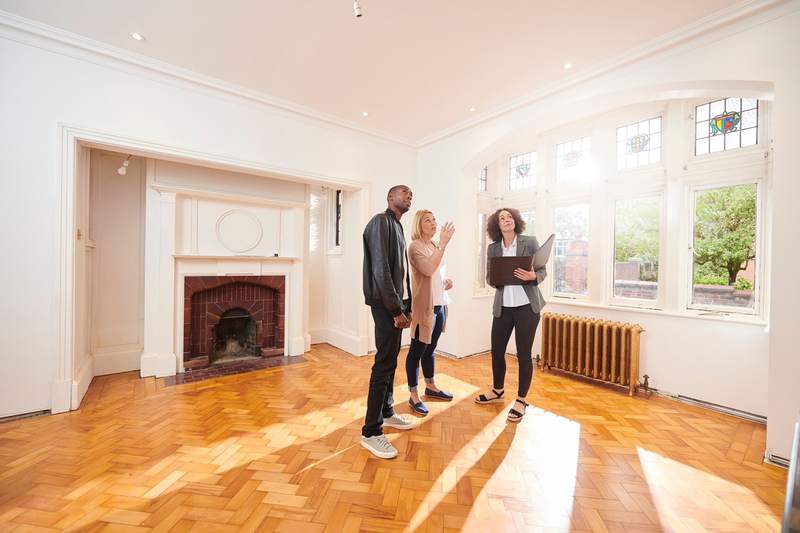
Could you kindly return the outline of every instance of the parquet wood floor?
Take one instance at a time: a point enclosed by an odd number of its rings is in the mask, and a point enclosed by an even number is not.
[[[437,383],[457,396],[452,403],[427,402],[432,413],[409,432],[386,430],[401,455],[390,461],[373,458],[359,444],[371,358],[356,358],[322,344],[306,355],[307,363],[164,388],[162,379],[140,379],[133,373],[95,378],[79,411],[0,424],[0,531],[287,531],[294,533],[320,531],[613,531],[777,531],[782,509],[786,472],[761,463],[765,439],[764,426],[660,398],[635,397],[552,374],[537,373],[530,398],[535,405],[518,426],[505,423],[508,406],[477,406],[471,397],[491,381],[488,354],[457,361],[437,358]],[[398,370],[395,386],[398,411],[408,413],[404,373]],[[515,389],[516,362],[510,357],[508,391]]]

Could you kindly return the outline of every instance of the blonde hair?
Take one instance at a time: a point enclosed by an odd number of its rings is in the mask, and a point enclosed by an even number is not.
[[[428,214],[433,215],[431,211],[424,209],[419,209],[415,214],[412,229],[412,240],[416,240],[421,238],[422,236],[421,226],[423,218]]]

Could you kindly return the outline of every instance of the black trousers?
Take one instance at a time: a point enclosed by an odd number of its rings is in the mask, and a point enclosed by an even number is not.
[[[384,418],[393,416],[393,383],[403,330],[395,327],[393,317],[388,310],[378,307],[370,307],[375,325],[375,331],[376,351],[374,363],[372,367],[367,402],[367,409],[364,426],[362,428],[362,435],[369,438],[383,433],[382,426]]]
[[[502,307],[501,316],[493,318],[491,333],[492,370],[493,374],[493,387],[498,390],[503,389],[506,371],[506,364],[505,353],[513,329],[515,335],[519,373],[518,397],[525,397],[529,390],[533,376],[533,368],[531,354],[531,349],[541,314],[534,313],[530,304],[517,307]]]

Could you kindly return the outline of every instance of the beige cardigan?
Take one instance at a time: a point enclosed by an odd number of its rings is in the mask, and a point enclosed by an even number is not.
[[[441,265],[434,265],[432,259],[434,250],[428,246],[420,239],[414,239],[408,247],[409,260],[411,269],[412,291],[411,318],[410,330],[413,339],[417,326],[419,326],[419,333],[418,340],[423,343],[430,344],[435,321],[433,310],[433,302],[432,279],[436,271]]]

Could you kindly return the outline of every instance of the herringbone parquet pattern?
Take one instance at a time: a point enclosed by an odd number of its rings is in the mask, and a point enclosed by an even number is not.
[[[456,394],[454,403],[428,403],[432,413],[410,432],[387,431],[401,455],[391,462],[372,458],[359,444],[371,358],[355,358],[323,344],[307,355],[307,363],[165,388],[161,381],[128,374],[95,378],[80,411],[0,424],[0,531],[292,531],[538,531],[542,530],[619,531],[773,531],[778,530],[786,472],[760,463],[766,435],[763,426],[657,398],[637,398],[554,375],[537,373],[531,397],[536,406],[518,426],[505,423],[506,406],[476,406],[471,397],[490,381],[488,355],[457,361],[437,359],[438,383]],[[396,378],[398,411],[407,413],[403,372]],[[508,389],[514,392],[516,364],[510,359]]]

